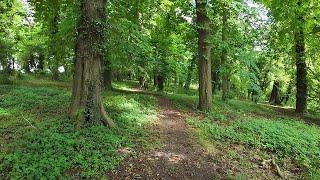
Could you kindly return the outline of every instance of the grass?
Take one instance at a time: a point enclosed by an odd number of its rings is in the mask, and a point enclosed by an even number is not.
[[[119,149],[126,148],[133,150],[140,147],[144,148],[151,145],[148,138],[149,134],[145,128],[156,119],[157,102],[154,96],[123,92],[137,86],[137,82],[128,82],[115,83],[113,87],[123,91],[107,91],[103,93],[104,103],[109,114],[118,125],[116,129],[111,129],[99,126],[90,127],[76,131],[73,123],[66,116],[70,98],[70,82],[53,82],[49,80],[29,78],[18,84],[6,85],[0,85],[0,169],[0,179],[10,178],[19,179],[36,179],[79,178],[104,178],[106,172],[114,168],[122,161],[126,154],[119,153]],[[218,95],[214,99],[212,112],[198,117],[188,117],[187,122],[193,129],[201,144],[215,152],[218,148],[222,152],[213,159],[224,158],[233,163],[231,170],[226,170],[226,177],[255,178],[252,174],[262,171],[257,165],[253,166],[253,157],[259,156],[259,162],[269,158],[275,158],[281,169],[289,171],[297,167],[301,170],[289,177],[306,177],[312,179],[320,179],[320,126],[306,124],[301,118],[279,112],[277,108],[262,104],[256,104],[249,101],[230,100],[226,103],[220,101]],[[182,89],[169,87],[165,92],[152,92],[148,93],[165,97],[173,101],[178,108],[184,111],[195,111],[197,103],[197,94],[196,90],[186,91]],[[240,170],[236,173],[232,171],[237,165]],[[257,171],[250,171],[254,166]]]
[[[119,127],[114,129],[98,126],[94,126],[76,131],[73,123],[66,116],[70,98],[70,86],[65,82],[61,83],[51,82],[47,80],[40,80],[32,78],[30,82],[25,81],[21,84],[9,85],[0,85],[0,121],[1,125],[0,130],[0,179],[6,178],[23,179],[53,179],[66,177],[81,178],[103,178],[106,172],[114,168],[122,161],[126,154],[120,153],[118,149],[125,148],[133,149],[151,145],[148,141],[149,134],[146,130],[146,126],[153,122],[156,117],[156,99],[148,96],[124,94],[117,92],[104,92],[104,103],[109,114]]]

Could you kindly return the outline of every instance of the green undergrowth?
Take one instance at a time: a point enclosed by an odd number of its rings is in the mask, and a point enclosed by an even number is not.
[[[320,127],[316,125],[308,125],[299,117],[294,117],[293,109],[287,108],[279,108],[264,104],[257,104],[253,102],[233,99],[223,103],[220,96],[216,95],[213,99],[213,107],[211,112],[206,114],[204,121],[194,117],[187,117],[187,123],[195,129],[195,135],[202,141],[211,142],[213,146],[216,144],[225,144],[226,146],[234,144],[242,145],[248,148],[259,149],[274,155],[281,161],[282,159],[285,167],[285,160],[289,158],[305,171],[308,171],[302,175],[311,179],[320,179]],[[195,110],[198,102],[198,97],[196,91],[191,91],[188,93],[184,93],[180,90],[162,94],[172,100],[179,109],[185,111]]]
[[[149,146],[146,126],[156,120],[156,102],[155,98],[142,95],[124,94],[117,92],[104,92],[104,101],[106,109],[111,117],[117,124],[117,128],[111,129],[106,127],[98,126],[87,127],[77,131],[75,129],[74,123],[67,118],[67,111],[70,100],[71,93],[66,88],[56,87],[46,87],[48,83],[41,87],[41,82],[36,82],[37,85],[14,85],[0,86],[0,121],[1,125],[0,130],[0,179],[8,178],[19,179],[57,179],[65,177],[86,178],[94,178],[103,177],[107,171],[116,167],[126,155],[118,151],[123,148],[130,149],[134,152],[134,148]]]
[[[306,167],[319,166],[320,150],[319,146],[320,144],[320,128],[315,126],[310,126],[298,121],[293,121],[289,119],[272,120],[268,119],[247,119],[246,121],[240,120],[235,121],[229,125],[222,125],[218,123],[215,123],[209,120],[205,121],[200,121],[197,119],[189,118],[188,123],[202,130],[205,136],[213,140],[223,141],[228,140],[229,142],[250,145],[248,146],[269,150],[276,153],[281,156],[288,156],[292,157]]]

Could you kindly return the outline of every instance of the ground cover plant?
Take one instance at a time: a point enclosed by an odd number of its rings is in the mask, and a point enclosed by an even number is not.
[[[70,96],[70,91],[62,88],[34,86],[17,85],[1,86],[1,99],[0,103],[1,107],[1,126],[0,130],[1,136],[1,177],[6,178],[42,178],[44,177],[52,179],[66,176],[93,177],[102,177],[106,171],[114,168],[127,155],[119,152],[120,148],[127,148],[132,150],[138,147],[145,147],[149,144],[148,140],[148,133],[145,128],[156,119],[156,103],[154,98],[141,95],[128,94],[124,95],[116,92],[105,92],[103,97],[108,97],[109,101],[105,102],[106,107],[110,108],[110,115],[117,123],[117,128],[110,129],[95,125],[79,130],[75,130],[74,123],[65,116]],[[31,81],[38,81],[36,78]]]
[[[0,0],[0,179],[319,179],[320,76],[320,3],[315,0],[223,0],[217,1],[205,0],[6,0]]]

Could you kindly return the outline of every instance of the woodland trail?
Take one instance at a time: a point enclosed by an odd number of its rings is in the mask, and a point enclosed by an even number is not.
[[[130,157],[121,164],[119,168],[108,174],[109,179],[188,179],[217,179],[222,173],[218,171],[222,171],[222,166],[213,163],[216,162],[206,153],[201,148],[197,141],[193,138],[190,130],[185,123],[186,114],[176,109],[170,100],[163,97],[157,97],[159,102],[159,119],[157,125],[151,131],[155,131],[150,134],[156,134],[156,138],[160,139],[163,146],[150,150],[146,152],[142,152],[135,157]]]

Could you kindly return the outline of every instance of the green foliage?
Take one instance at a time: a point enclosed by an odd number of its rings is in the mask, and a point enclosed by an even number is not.
[[[275,153],[280,156],[290,157],[294,159],[302,165],[308,168],[315,168],[319,166],[320,148],[319,149],[320,137],[320,129],[316,126],[310,126],[298,121],[290,119],[276,119],[254,118],[247,118],[244,120],[237,120],[227,125],[220,125],[208,119],[207,121],[202,122],[197,119],[189,118],[188,120],[189,124],[193,125],[200,129],[205,136],[213,141],[220,141],[225,142],[226,140],[230,143],[244,144],[254,148],[264,149]]]
[[[65,117],[69,102],[70,92],[65,89],[37,87],[39,84],[35,87],[19,86],[0,86],[1,101],[0,117],[1,125],[0,132],[1,136],[0,140],[5,143],[1,148],[0,177],[38,179],[53,179],[66,177],[93,178],[103,177],[106,171],[110,170],[117,166],[126,155],[119,152],[119,148],[126,148],[133,149],[139,146],[144,146],[148,145],[147,140],[148,134],[145,129],[145,125],[156,118],[155,103],[155,98],[139,95],[134,95],[111,92],[106,92],[104,96],[106,100],[105,104],[110,115],[117,124],[117,128],[111,129],[100,126],[94,126],[85,128],[78,131],[75,130],[75,123],[69,120]]]
[[[0,106],[4,108],[13,108],[20,111],[34,111],[40,115],[53,115],[66,112],[66,107],[69,102],[68,98],[69,92],[62,91],[62,92],[56,89],[46,88],[33,88],[21,87],[17,87],[8,93],[7,96],[0,101]],[[61,107],[61,109],[57,109],[56,107]]]

